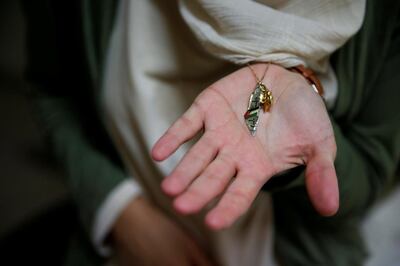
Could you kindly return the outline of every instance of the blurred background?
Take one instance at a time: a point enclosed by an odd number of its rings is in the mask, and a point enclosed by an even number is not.
[[[56,167],[47,149],[41,132],[26,95],[27,85],[24,81],[25,51],[25,28],[22,11],[18,1],[4,0],[0,2],[0,141],[0,257],[2,265],[61,265],[69,238],[72,227],[76,225],[75,216],[66,187],[62,180],[62,173]]]
[[[62,178],[62,173],[53,161],[26,95],[27,85],[24,81],[25,49],[25,27],[22,12],[18,1],[4,0],[0,2],[0,122],[0,257],[2,265],[38,264],[43,265],[61,265],[66,255],[65,251],[70,239],[70,235],[77,223],[76,215],[67,190]],[[365,222],[363,229],[371,254],[367,266],[400,266],[400,189],[398,188],[390,197],[375,207]]]

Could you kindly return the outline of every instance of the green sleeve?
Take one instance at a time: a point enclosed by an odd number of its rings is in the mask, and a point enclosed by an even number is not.
[[[339,84],[339,93],[336,106],[331,115],[338,150],[335,165],[339,182],[340,204],[339,212],[333,217],[321,217],[313,209],[308,199],[304,186],[296,186],[273,194],[275,211],[276,231],[276,253],[282,265],[362,265],[367,255],[360,232],[360,222],[370,206],[383,195],[394,183],[396,167],[400,164],[400,76],[397,71],[400,67],[400,25],[398,16],[400,9],[400,5],[385,1],[380,2],[368,1],[365,22],[359,33],[334,55],[333,66],[336,71]]]
[[[73,110],[73,106],[63,99],[41,95],[36,101],[40,116],[46,128],[46,132],[53,150],[60,164],[65,170],[65,175],[74,200],[78,208],[80,216],[88,234],[91,234],[92,226],[96,212],[101,204],[113,188],[126,178],[126,174],[118,163],[113,162],[111,158],[103,151],[97,147],[83,129]]]
[[[26,73],[31,85],[31,95],[38,115],[49,141],[60,164],[65,171],[66,179],[79,211],[84,226],[89,234],[97,209],[112,189],[119,183],[126,178],[122,165],[105,130],[99,114],[97,102],[99,95],[99,89],[95,88],[85,50],[87,45],[84,40],[84,32],[80,1],[43,1],[24,1],[23,4],[27,28],[28,65]]]
[[[400,20],[398,15],[400,10],[400,4],[392,5],[391,1],[383,1],[379,4],[368,1],[367,12],[364,26],[358,35],[339,52],[335,61],[339,83],[340,92],[337,105],[332,115],[335,122],[334,127],[338,150],[336,164],[341,192],[341,202],[342,206],[339,215],[345,215],[356,212],[361,214],[393,185],[396,171],[399,164],[400,155],[400,77],[397,72],[400,67]]]

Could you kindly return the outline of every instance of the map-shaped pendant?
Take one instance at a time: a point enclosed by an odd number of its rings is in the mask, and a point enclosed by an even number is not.
[[[247,110],[244,116],[247,127],[253,137],[256,133],[257,128],[259,120],[260,110],[262,106],[261,100],[261,96],[264,92],[262,90],[263,86],[265,87],[262,83],[258,83],[256,87],[250,96],[250,97]]]

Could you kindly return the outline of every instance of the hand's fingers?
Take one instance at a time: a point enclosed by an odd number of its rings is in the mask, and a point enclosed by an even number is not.
[[[184,193],[175,200],[174,207],[179,211],[186,214],[198,212],[209,202],[221,193],[226,187],[235,174],[236,170],[235,164],[230,158],[225,155],[219,155],[190,186]]]
[[[331,156],[323,154],[319,154],[313,156],[307,164],[306,173],[306,185],[309,196],[312,203],[314,207],[321,215],[325,216],[329,216],[334,215],[337,211],[339,207],[339,194],[337,178],[336,173],[334,166],[334,160]]]
[[[194,179],[203,171],[216,155],[218,150],[218,147],[213,138],[209,134],[204,134],[197,142],[185,155],[169,176],[168,175],[162,183],[162,187],[163,191],[169,195],[174,196],[179,194],[183,192],[192,181]]]
[[[230,226],[234,222],[243,214],[247,211],[253,201],[264,183],[263,178],[254,176],[247,175],[241,172],[239,172],[237,177],[229,187],[216,207],[207,214],[206,219],[206,223],[211,229],[217,230],[225,228]]]
[[[203,120],[204,114],[198,106],[195,101],[190,108],[171,126],[157,142],[154,146],[151,153],[154,160],[160,161],[164,160],[168,157],[179,148],[179,146],[189,140],[193,137],[200,131],[203,126]]]

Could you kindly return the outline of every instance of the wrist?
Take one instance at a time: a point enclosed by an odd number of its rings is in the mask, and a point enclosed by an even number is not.
[[[289,70],[297,73],[303,76],[306,80],[309,83],[316,93],[318,93],[322,98],[324,94],[324,90],[322,84],[318,78],[315,74],[311,69],[306,67],[303,65],[298,65],[287,69]]]

